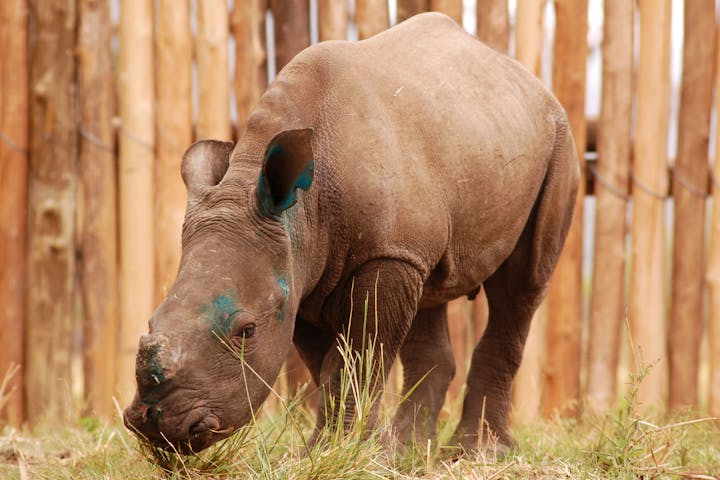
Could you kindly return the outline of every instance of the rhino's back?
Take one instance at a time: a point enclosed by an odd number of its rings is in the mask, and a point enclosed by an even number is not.
[[[310,122],[316,132],[315,151],[319,189],[340,191],[343,199],[335,214],[349,237],[347,271],[373,257],[405,258],[427,272],[426,297],[448,298],[471,290],[493,272],[514,247],[539,192],[552,151],[556,121],[565,115],[555,99],[534,77],[514,61],[482,44],[441,13],[422,14],[364,42],[325,42],[303,52],[280,73],[276,87],[294,98],[293,104],[309,103],[298,111],[299,124]]]

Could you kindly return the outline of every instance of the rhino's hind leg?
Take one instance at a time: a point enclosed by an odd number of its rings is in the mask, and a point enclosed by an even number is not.
[[[447,319],[447,303],[436,307],[418,311],[400,352],[400,357],[403,367],[403,398],[408,397],[399,406],[394,419],[394,429],[399,441],[405,444],[414,442],[424,450],[427,439],[435,440],[437,418],[444,401],[447,389],[455,373],[455,365],[450,343]]]
[[[507,420],[509,408],[511,383],[519,367],[532,315],[542,299],[544,288],[532,288],[519,280],[512,261],[505,264],[484,283],[489,305],[489,318],[487,327],[481,339],[474,349],[467,381],[467,389],[460,421],[455,432],[455,442],[460,444],[465,451],[473,451],[479,448],[496,448],[503,450],[513,446],[514,442],[508,430]]]
[[[374,360],[371,375],[367,376],[356,366],[356,379],[360,391],[367,385],[364,379],[371,378],[371,383],[363,396],[377,396],[412,323],[422,289],[423,279],[417,269],[402,261],[384,259],[369,262],[358,269],[355,273],[324,307],[323,314],[332,316],[336,324],[342,325],[350,347],[358,353],[372,341],[374,346]],[[342,400],[340,395],[344,360],[340,350],[345,346],[344,342],[337,341],[323,358],[319,379],[323,394],[319,405],[316,433],[330,424],[342,423],[346,431],[356,419],[356,408],[355,389],[350,388],[350,393]],[[377,418],[377,401],[372,407],[363,429],[367,431],[373,428]],[[338,418],[340,399],[344,402],[344,418]],[[368,358],[361,356],[363,362]]]
[[[510,256],[484,283],[490,312],[486,331],[474,350],[467,382],[467,391],[460,422],[455,433],[455,438],[466,451],[478,448],[478,441],[487,446],[491,431],[497,438],[500,447],[510,447],[514,443],[507,426],[511,384],[520,364],[531,318],[545,294],[550,277],[558,259],[570,225],[578,184],[578,167],[574,143],[565,120],[558,120],[554,149],[540,194],[521,236]]]

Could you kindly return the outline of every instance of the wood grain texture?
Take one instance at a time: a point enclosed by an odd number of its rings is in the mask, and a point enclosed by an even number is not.
[[[545,0],[517,0],[515,35],[515,58],[527,68],[536,75],[540,75],[540,64],[543,41],[543,13],[545,4]]]
[[[558,411],[572,415],[576,413],[579,398],[581,351],[582,309],[582,239],[584,184],[584,157],[586,130],[585,113],[585,90],[587,47],[587,0],[559,0],[555,2],[556,12],[556,26],[553,69],[553,91],[566,110],[581,166],[581,179],[572,222],[562,253],[550,284],[547,301],[548,306],[546,366],[545,386],[543,392],[543,414],[548,415]]]
[[[120,220],[119,224],[120,240],[120,331],[117,380],[120,404],[126,404],[135,390],[135,358],[140,335],[147,332],[147,323],[154,309],[154,149],[155,143],[154,104],[153,17],[151,0],[121,0],[120,8],[118,73],[119,77],[119,113],[121,125],[119,136],[119,204]]]
[[[672,190],[675,207],[671,307],[669,327],[672,334],[668,336],[669,358],[669,405],[672,410],[680,410],[689,407],[699,407],[698,378],[700,362],[700,349],[703,326],[703,298],[705,255],[704,247],[706,222],[705,209],[708,180],[708,148],[713,92],[715,49],[715,6],[715,0],[696,0],[685,3],[685,30],[679,126],[678,153],[675,161]]]
[[[346,40],[348,31],[349,7],[349,0],[318,0],[318,32],[320,41],[333,40]],[[356,9],[358,4],[361,2],[356,2]]]
[[[397,24],[415,15],[429,10],[430,6],[430,0],[397,0]]]
[[[0,50],[0,83],[2,90],[0,97],[0,177],[0,306],[0,346],[0,376],[4,376],[10,369],[24,364],[24,341],[26,274],[26,232],[28,205],[27,201],[29,121],[28,88],[29,73],[28,44],[29,11],[26,0],[6,0],[0,3]],[[0,405],[0,425],[6,422],[18,428],[25,418],[24,405],[23,370],[19,370],[8,385],[9,396],[5,405]]]
[[[430,0],[429,6],[429,10],[434,11],[441,12],[449,16],[459,24],[462,25],[463,4],[462,0]]]
[[[41,420],[56,423],[68,420],[71,415],[71,368],[73,356],[73,335],[76,331],[75,292],[76,261],[75,254],[78,139],[75,46],[77,7],[75,0],[39,0],[33,3],[34,33],[31,43],[30,104],[31,109],[28,244],[28,290],[27,298],[25,383],[28,421],[33,425]]]
[[[617,391],[616,372],[618,367],[620,342],[626,311],[625,290],[627,198],[630,166],[633,83],[633,53],[634,4],[625,0],[606,0],[604,6],[604,30],[602,50],[602,99],[597,142],[598,151],[597,174],[595,181],[596,208],[595,221],[594,265],[589,320],[587,375],[587,395],[594,406],[603,412],[615,404]]]
[[[712,173],[712,207],[710,220],[708,254],[706,276],[708,287],[708,326],[709,376],[708,409],[710,416],[720,419],[720,149],[716,145]],[[720,36],[716,36],[716,66],[720,64]],[[715,86],[716,92],[720,91],[720,68],[716,68],[715,79]],[[720,112],[720,95],[715,96],[715,110]],[[720,138],[720,122],[716,122],[715,131],[716,138]]]
[[[196,136],[197,140],[208,139],[227,141],[232,139],[230,119],[230,83],[228,46],[229,42],[229,14],[226,0],[204,0],[196,3],[197,9],[197,32],[195,45],[198,77],[198,93],[199,97]]]
[[[496,50],[506,54],[509,47],[510,28],[508,9],[508,4],[507,0],[478,0],[476,9],[477,15],[477,35],[479,39]]]
[[[309,0],[270,0],[274,21],[274,34],[277,72],[281,70],[295,55],[310,44],[309,7]]]
[[[114,405],[118,328],[117,201],[117,186],[114,127],[115,95],[111,45],[112,27],[109,4],[90,0],[79,0],[78,43],[78,79],[81,130],[80,139],[80,209],[79,222],[81,257],[80,269],[83,306],[83,360],[84,382],[88,413],[110,418],[117,414]]]
[[[669,71],[670,51],[671,7],[669,0],[639,0],[640,38],[639,62],[637,74],[636,121],[635,138],[633,146],[632,197],[633,206],[631,272],[630,331],[633,344],[636,372],[642,364],[653,366],[640,386],[638,400],[644,408],[665,408],[667,403],[667,376],[665,294],[665,202],[663,197],[667,191],[667,157],[666,144],[657,140],[667,138],[668,128],[670,81]]]
[[[155,279],[154,300],[156,304],[164,298],[176,277],[181,253],[181,233],[187,198],[185,187],[180,174],[183,153],[192,143],[192,43],[190,27],[190,6],[188,0],[159,0],[156,17],[155,51],[157,108],[156,112],[155,217]]]
[[[231,16],[231,25],[236,47],[235,52],[235,68],[233,84],[237,107],[237,124],[239,134],[243,131],[249,115],[258,100],[267,87],[267,60],[265,16],[267,9],[267,0],[249,0],[241,2],[236,2]]]
[[[524,350],[522,362],[514,380],[511,394],[512,400],[511,421],[516,424],[526,424],[537,420],[540,415],[541,409],[542,390],[544,381],[546,328],[547,322],[547,305],[544,301],[533,316]],[[543,39],[542,22],[544,0],[519,0],[517,5],[515,37],[516,43],[516,58],[529,70],[536,75],[540,74],[540,59]]]
[[[359,39],[366,39],[389,28],[389,12],[386,0],[358,0],[356,4],[355,20],[358,30]]]

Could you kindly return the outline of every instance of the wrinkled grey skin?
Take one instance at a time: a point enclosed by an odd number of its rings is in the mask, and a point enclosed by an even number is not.
[[[379,309],[368,313],[368,330],[381,343],[387,370],[398,355],[404,366],[406,391],[428,375],[398,411],[394,429],[402,442],[434,437],[436,419],[455,368],[449,342],[446,309],[449,300],[486,289],[490,312],[488,328],[473,352],[464,407],[454,440],[466,449],[480,448],[488,438],[477,438],[481,415],[505,447],[513,443],[506,427],[510,386],[521,359],[530,320],[542,298],[569,228],[578,182],[578,162],[564,112],[554,97],[516,62],[487,48],[441,14],[422,14],[365,42],[325,42],[303,51],[282,72],[259,101],[237,145],[199,141],[186,152],[181,170],[190,194],[182,240],[183,254],[177,281],[150,321],[150,333],[141,339],[137,364],[138,393],[125,413],[125,423],[158,445],[201,450],[246,423],[264,400],[293,341],[317,384],[336,395],[342,360],[336,348],[338,333],[345,332],[357,346],[362,344],[362,324],[347,318],[362,319],[365,296]],[[318,429],[333,420],[319,408]],[[227,345],[243,351],[244,365]],[[350,312],[352,282],[354,312]]]

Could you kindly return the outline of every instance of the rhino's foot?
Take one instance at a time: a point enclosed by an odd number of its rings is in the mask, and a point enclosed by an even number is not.
[[[457,431],[449,445],[443,449],[447,451],[447,455],[452,458],[459,458],[466,455],[476,456],[490,462],[493,462],[505,458],[515,449],[517,445],[515,441],[509,433],[496,434],[493,432],[483,432],[482,441],[477,433],[469,434],[458,434]]]

